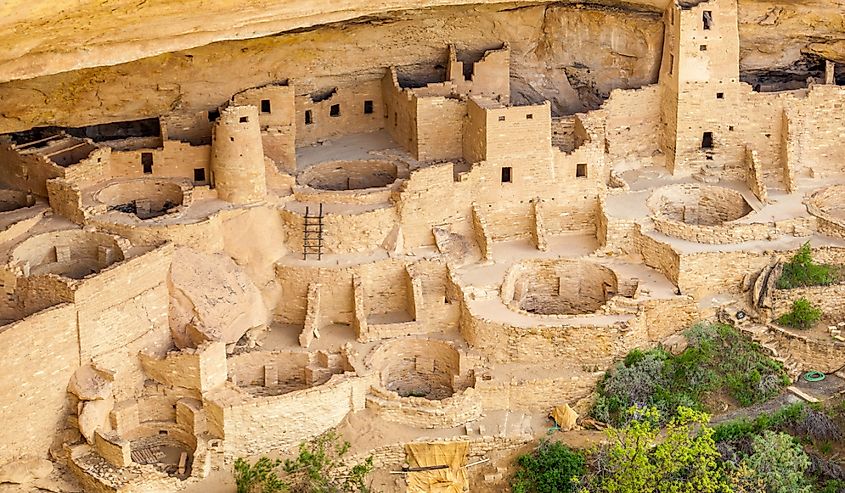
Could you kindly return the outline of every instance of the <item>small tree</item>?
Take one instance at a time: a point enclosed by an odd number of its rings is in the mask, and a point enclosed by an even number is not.
[[[237,493],[274,493],[286,491],[287,487],[285,483],[278,478],[275,470],[281,463],[280,459],[272,460],[267,457],[261,457],[252,466],[243,458],[236,459],[234,466],[234,476],[236,484]]]
[[[516,462],[518,469],[511,482],[513,493],[569,493],[575,491],[580,478],[584,473],[584,458],[582,454],[572,450],[562,443],[543,440],[534,452],[519,456]]]
[[[806,478],[805,473],[810,465],[810,459],[800,446],[788,434],[766,431],[761,435],[755,436],[752,441],[753,453],[744,461],[754,473],[756,477],[764,483],[769,493],[810,493],[812,489]]]
[[[784,264],[782,273],[777,282],[778,289],[789,289],[799,287],[827,285],[832,284],[834,280],[831,267],[826,265],[816,264],[812,258],[812,250],[809,242],[806,242],[798,251],[788,263]]]
[[[811,304],[810,301],[803,297],[793,301],[792,310],[778,318],[775,322],[790,327],[800,329],[807,329],[812,327],[815,323],[819,321],[822,315],[822,311]]]
[[[668,424],[661,439],[658,424],[661,418],[655,408],[644,409],[632,408],[628,411],[633,419],[622,429],[609,428],[608,435],[611,443],[598,453],[599,460],[596,466],[596,477],[590,479],[586,490],[604,493],[678,493],[692,491],[699,493],[722,493],[731,491],[730,483],[722,467],[713,437],[713,430],[706,425],[710,416],[685,407],[678,407],[676,416]]]
[[[345,469],[342,459],[349,451],[350,443],[346,441],[342,441],[334,431],[330,431],[310,441],[300,444],[299,453],[296,459],[289,459],[285,461],[283,468],[288,477],[291,492],[298,493],[329,493],[348,492],[369,493],[370,490],[365,481],[367,475],[373,470],[373,460],[370,456],[362,463],[355,465],[349,469]]]

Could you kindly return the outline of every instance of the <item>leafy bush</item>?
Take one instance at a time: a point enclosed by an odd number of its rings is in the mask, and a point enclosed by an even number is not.
[[[793,302],[792,310],[778,318],[775,322],[790,327],[800,329],[804,329],[811,328],[815,323],[819,321],[822,315],[822,311],[811,304],[807,299],[802,297]]]
[[[616,425],[624,423],[626,410],[632,406],[657,408],[664,420],[671,418],[679,406],[701,410],[708,394],[723,388],[743,406],[768,400],[779,393],[789,380],[781,364],[764,355],[757,345],[729,326],[716,324],[698,324],[686,333],[689,345],[680,355],[674,356],[661,349],[646,351],[634,350],[606,374],[598,386],[596,402],[591,413],[595,418]]]
[[[752,420],[744,418],[723,423],[714,427],[714,440],[718,442],[729,442],[752,437],[768,430],[783,430],[803,420],[807,409],[805,405],[800,402],[783,407],[772,413],[762,413]]]
[[[812,260],[812,250],[809,242],[806,242],[798,251],[788,263],[784,264],[782,273],[777,282],[777,288],[782,289],[789,289],[799,287],[831,285],[835,280],[832,267],[827,265],[817,264]]]
[[[368,493],[370,490],[365,481],[366,477],[373,469],[373,459],[369,456],[363,463],[355,465],[347,472],[343,467],[342,459],[348,452],[351,444],[346,441],[341,442],[336,432],[330,431],[308,442],[300,443],[299,454],[296,459],[289,459],[285,461],[283,468],[289,479],[290,491],[296,493],[322,493],[351,492]]]
[[[267,457],[261,457],[252,466],[243,458],[236,459],[234,466],[234,475],[237,493],[274,493],[286,491],[287,487],[285,483],[278,478],[275,470],[281,463],[280,459],[272,460]]]
[[[657,425],[663,419],[655,408],[632,408],[627,411],[631,419],[623,428],[608,428],[609,443],[594,453],[595,460],[592,474],[585,479],[583,491],[607,493],[670,493],[692,491],[703,493],[718,493],[731,491],[729,479],[719,459],[719,455],[712,437],[713,430],[705,424],[709,421],[709,415],[684,407],[678,407],[676,416],[670,420],[663,435]]]
[[[792,437],[784,433],[764,431],[762,435],[754,437],[752,443],[753,452],[745,461],[749,468],[753,470],[756,478],[760,479],[766,486],[766,491],[770,493],[810,493],[812,488],[806,478],[805,473],[810,465],[810,460],[799,444],[794,441]]]
[[[281,460],[262,457],[253,465],[241,458],[237,459],[234,465],[234,474],[238,493],[277,493],[282,491],[296,493],[368,493],[370,490],[365,481],[366,477],[373,469],[373,461],[371,457],[347,470],[341,460],[350,448],[349,442],[341,442],[335,432],[329,432],[308,442],[301,442],[297,459],[288,459],[282,464]],[[276,470],[281,465],[285,475],[284,481],[278,476]]]
[[[584,456],[578,452],[573,451],[562,443],[545,440],[532,453],[519,456],[516,461],[518,469],[511,481],[512,493],[567,493],[576,491],[579,479],[584,473]]]

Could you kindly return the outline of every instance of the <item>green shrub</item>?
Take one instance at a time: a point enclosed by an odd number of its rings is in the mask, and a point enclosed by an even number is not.
[[[341,442],[337,434],[331,431],[308,442],[300,443],[298,457],[283,461],[262,457],[253,465],[239,457],[234,464],[234,475],[238,493],[278,493],[282,492],[301,493],[368,493],[370,490],[365,481],[366,477],[373,469],[373,461],[372,457],[347,469],[342,461],[350,446],[349,442]],[[278,477],[276,470],[281,465],[285,475],[284,480]]]
[[[598,385],[596,402],[591,413],[595,418],[618,426],[624,423],[626,410],[631,406],[656,407],[665,420],[671,418],[679,406],[701,410],[708,394],[723,388],[743,406],[765,401],[777,395],[790,381],[781,364],[763,354],[758,346],[730,326],[717,324],[698,324],[686,333],[689,345],[680,355],[674,356],[661,349],[646,351],[635,349],[609,371]]]
[[[795,425],[805,418],[806,410],[806,405],[800,402],[783,407],[772,413],[762,413],[753,419],[743,418],[723,423],[714,427],[714,440],[718,442],[729,441],[735,441],[753,436],[769,430],[782,430]]]
[[[819,321],[822,315],[822,311],[811,304],[807,299],[802,297],[794,301],[792,307],[791,311],[783,315],[776,320],[777,323],[786,326],[799,329],[807,329],[812,327]]]
[[[682,492],[719,493],[732,491],[729,480],[712,437],[713,430],[707,426],[709,415],[679,406],[676,416],[669,421],[664,434],[655,423],[664,421],[655,408],[632,408],[627,412],[632,419],[623,427],[608,429],[609,444],[597,450],[593,455],[593,473],[585,478],[583,491],[598,493],[673,493]]]
[[[584,473],[584,458],[582,454],[572,450],[562,443],[543,440],[534,452],[519,456],[516,461],[518,469],[511,481],[512,493],[567,493],[576,491],[581,477]]]
[[[765,484],[767,493],[809,493],[813,490],[804,474],[810,466],[810,459],[799,444],[790,436],[784,433],[764,431],[762,435],[755,436],[752,440],[753,453],[743,461],[754,471],[755,476]]]
[[[362,463],[355,465],[348,471],[344,470],[342,459],[349,451],[350,443],[346,441],[340,441],[340,437],[332,430],[308,442],[300,443],[299,454],[296,459],[289,459],[285,461],[283,467],[290,485],[290,491],[296,493],[325,493],[348,492],[368,493],[370,490],[366,483],[366,476],[373,470],[373,460],[370,456]]]
[[[789,289],[799,287],[830,285],[835,281],[832,266],[817,264],[812,260],[812,250],[808,241],[798,251],[788,263],[784,264],[782,273],[777,282],[777,288],[782,289]]]
[[[273,460],[263,456],[252,465],[243,458],[236,459],[234,466],[234,475],[237,493],[275,493],[287,490],[287,486],[277,475],[275,470],[281,463],[280,459]]]

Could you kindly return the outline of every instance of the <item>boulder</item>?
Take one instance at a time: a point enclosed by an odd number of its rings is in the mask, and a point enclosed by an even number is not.
[[[189,248],[180,248],[175,252],[169,280],[170,296],[169,313],[170,325],[174,341],[178,348],[195,347],[207,341],[219,341],[230,344],[239,340],[249,329],[264,325],[270,321],[270,313],[264,303],[261,293],[242,268],[226,255],[202,253]]]
[[[38,479],[49,476],[53,470],[53,464],[48,460],[31,456],[27,456],[6,464],[0,467],[0,483],[27,484]]]
[[[97,430],[103,428],[107,425],[109,414],[114,406],[114,400],[110,398],[108,399],[89,401],[85,402],[79,415],[78,420],[80,432],[89,444],[94,444],[94,435]]]
[[[112,381],[109,376],[97,370],[90,365],[84,365],[78,369],[72,376],[68,386],[68,391],[74,395],[80,400],[100,400],[112,397]]]

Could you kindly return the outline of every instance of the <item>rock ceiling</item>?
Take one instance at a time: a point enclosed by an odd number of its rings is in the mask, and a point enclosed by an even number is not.
[[[293,79],[299,91],[313,91],[380,74],[386,65],[432,66],[442,58],[447,41],[476,51],[495,41],[508,41],[514,50],[513,82],[517,98],[550,99],[558,114],[594,108],[613,87],[635,87],[655,82],[662,46],[661,11],[670,0],[521,1],[477,0],[62,0],[5,0],[0,3],[0,133],[44,125],[77,125],[151,117],[168,111],[213,108],[238,90],[282,79]],[[739,0],[742,73],[765,78],[770,71],[793,72],[802,78],[814,55],[845,62],[845,0]]]

